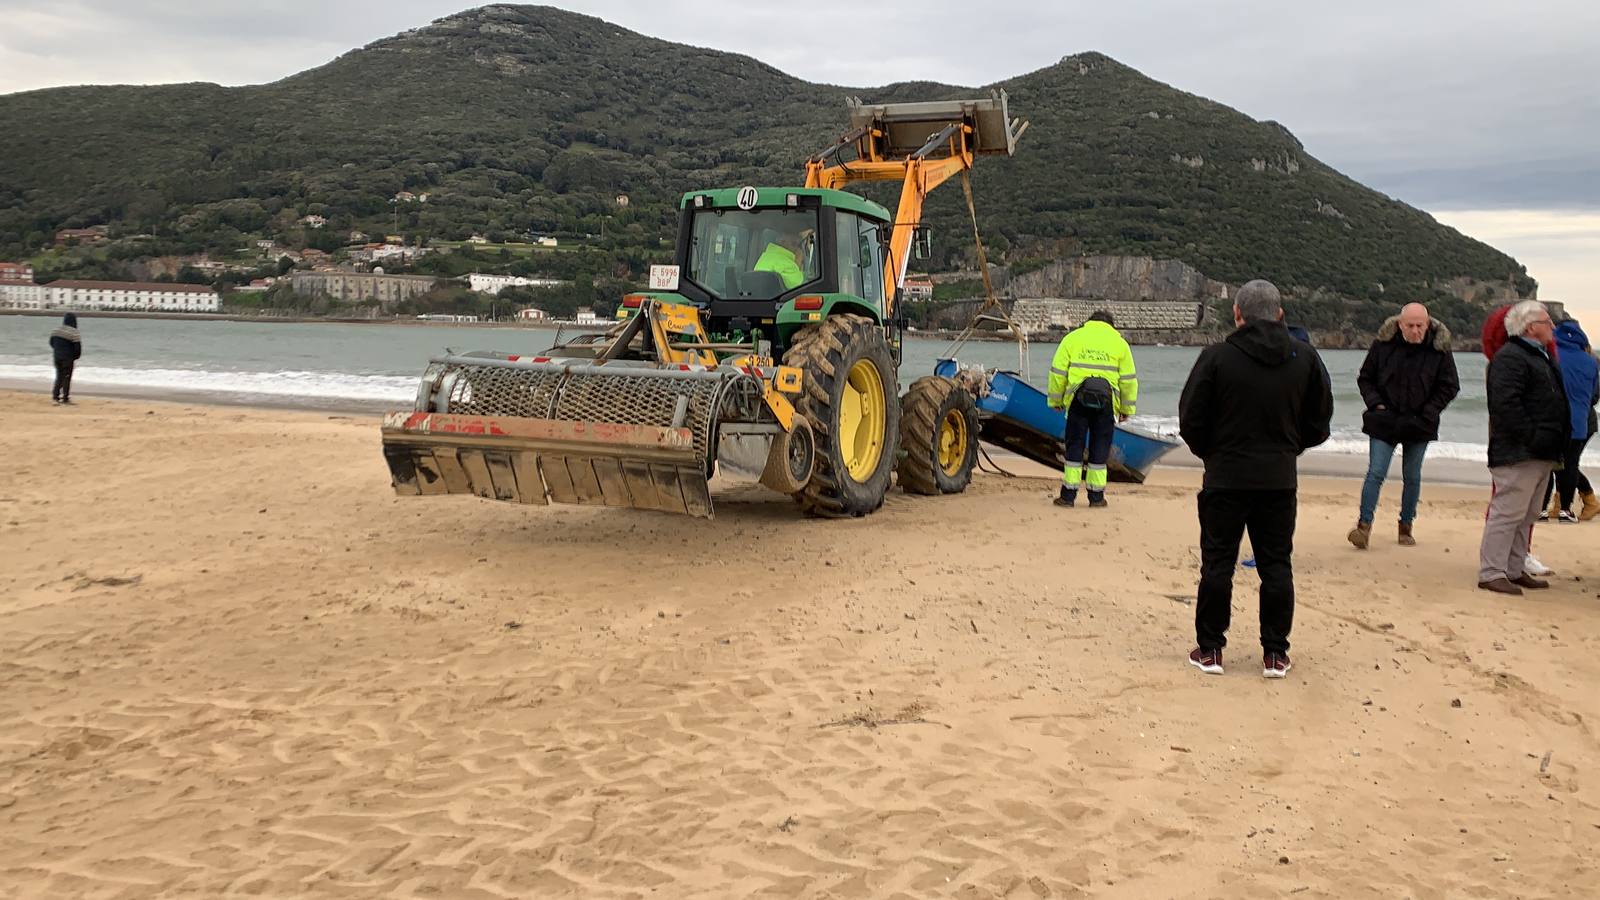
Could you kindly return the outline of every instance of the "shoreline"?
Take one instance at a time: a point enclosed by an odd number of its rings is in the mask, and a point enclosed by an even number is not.
[[[404,317],[384,317],[380,318],[316,316],[265,316],[234,313],[194,313],[143,311],[54,309],[43,310],[0,308],[0,316],[7,315],[29,317],[58,318],[71,312],[81,319],[140,319],[178,321],[205,321],[280,324],[326,324],[396,326],[434,326],[553,330],[564,328],[591,327],[570,321],[545,321],[527,324],[519,322],[462,322],[418,320]],[[601,322],[592,327],[599,327],[610,323]]]
[[[411,408],[409,403],[386,401],[178,389],[150,389],[131,386],[74,386],[74,395],[124,401],[288,411],[380,416],[392,410]],[[1368,462],[1364,454],[1313,450],[1302,456],[1299,471],[1304,477],[1359,481],[1365,477]],[[1492,482],[1485,465],[1468,460],[1427,458],[1424,463],[1424,483],[1468,487],[1486,487]],[[980,445],[1002,468],[1021,477],[1052,477],[1055,472],[995,445]],[[1201,461],[1180,444],[1156,465],[1194,471],[1202,468]],[[0,398],[7,392],[35,395],[48,393],[48,385],[0,377]],[[1394,463],[1385,484],[1385,493],[1399,490],[1399,463]]]

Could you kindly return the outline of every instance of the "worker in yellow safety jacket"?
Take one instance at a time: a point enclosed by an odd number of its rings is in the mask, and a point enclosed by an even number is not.
[[[779,276],[786,291],[797,287],[807,279],[801,261],[801,252],[811,232],[809,230],[801,234],[783,234],[765,248],[753,268],[754,272],[767,271],[773,272]]]
[[[1128,344],[1115,328],[1112,313],[1098,310],[1080,327],[1067,334],[1059,344],[1051,365],[1047,394],[1049,406],[1066,411],[1063,484],[1054,504],[1066,507],[1075,506],[1079,485],[1086,480],[1090,507],[1106,507],[1104,494],[1108,480],[1107,463],[1117,421],[1125,421],[1135,413],[1138,387],[1133,357]]]

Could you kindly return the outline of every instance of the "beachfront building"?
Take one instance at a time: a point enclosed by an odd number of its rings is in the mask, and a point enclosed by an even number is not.
[[[595,325],[600,324],[605,321],[590,307],[579,307],[576,312],[574,321],[578,324],[583,325]]]
[[[469,286],[473,291],[497,296],[506,287],[555,287],[563,284],[562,280],[554,279],[492,274],[472,273],[467,276]]]
[[[192,284],[59,280],[37,287],[43,291],[41,305],[34,308],[86,310],[177,312],[217,312],[219,306],[218,295],[212,287]]]
[[[549,314],[544,310],[530,307],[517,310],[516,316],[518,321],[523,322],[530,322],[545,321],[549,319]]]
[[[1096,311],[1104,310],[1112,313],[1118,330],[1186,330],[1196,328],[1202,321],[1205,305],[1195,302],[1159,301],[1114,301],[1078,299],[1028,298],[1015,300],[1011,312],[1011,317],[1026,334],[1039,334],[1070,330],[1082,324]]]
[[[34,280],[0,280],[0,306],[9,309],[43,309],[45,305],[45,285],[35,285]]]
[[[430,276],[396,275],[338,270],[328,271],[298,271],[292,274],[292,287],[295,293],[303,296],[326,295],[338,301],[350,303],[376,300],[381,303],[394,303],[424,294],[436,286],[439,279]]]

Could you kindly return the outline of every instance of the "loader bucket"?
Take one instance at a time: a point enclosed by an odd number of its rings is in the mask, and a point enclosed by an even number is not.
[[[527,363],[511,358],[450,357],[434,360],[422,380],[416,411],[388,413],[382,428],[384,453],[397,495],[472,494],[484,498],[528,504],[564,503],[645,509],[711,518],[713,511],[708,482],[715,425],[726,390],[742,375],[736,370],[688,370],[608,364]]]
[[[985,155],[1000,154],[1011,155],[1026,124],[1009,117],[1006,93],[998,92],[988,99],[874,104],[865,104],[858,100],[850,100],[850,125],[852,129],[869,128],[883,132],[887,138],[882,152],[889,156],[902,157],[917,152],[933,133],[953,122],[968,122],[975,130],[972,152]]]

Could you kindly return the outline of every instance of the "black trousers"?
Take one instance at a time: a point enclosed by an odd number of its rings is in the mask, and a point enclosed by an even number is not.
[[[1581,455],[1588,442],[1589,438],[1569,440],[1563,455],[1562,468],[1552,474],[1546,485],[1542,507],[1549,508],[1553,492],[1559,492],[1560,510],[1571,511],[1576,492],[1593,493],[1589,480],[1579,469]]]
[[[1107,464],[1116,426],[1114,409],[1109,405],[1096,410],[1087,409],[1074,400],[1067,410],[1064,433],[1064,458],[1069,463],[1076,462],[1102,468]],[[1104,483],[1098,486],[1090,485],[1090,490],[1104,490]]]
[[[65,400],[69,399],[72,376],[75,361],[69,359],[65,360],[57,359],[55,363],[56,377],[53,385],[52,394],[54,400]]]
[[[1226,645],[1226,633],[1230,625],[1233,582],[1242,537],[1248,529],[1260,582],[1259,606],[1261,643],[1265,652],[1287,653],[1294,612],[1294,590],[1291,560],[1297,509],[1296,490],[1245,490],[1203,489],[1197,498],[1201,534],[1201,574],[1196,607],[1196,642],[1201,649],[1220,649]]]

